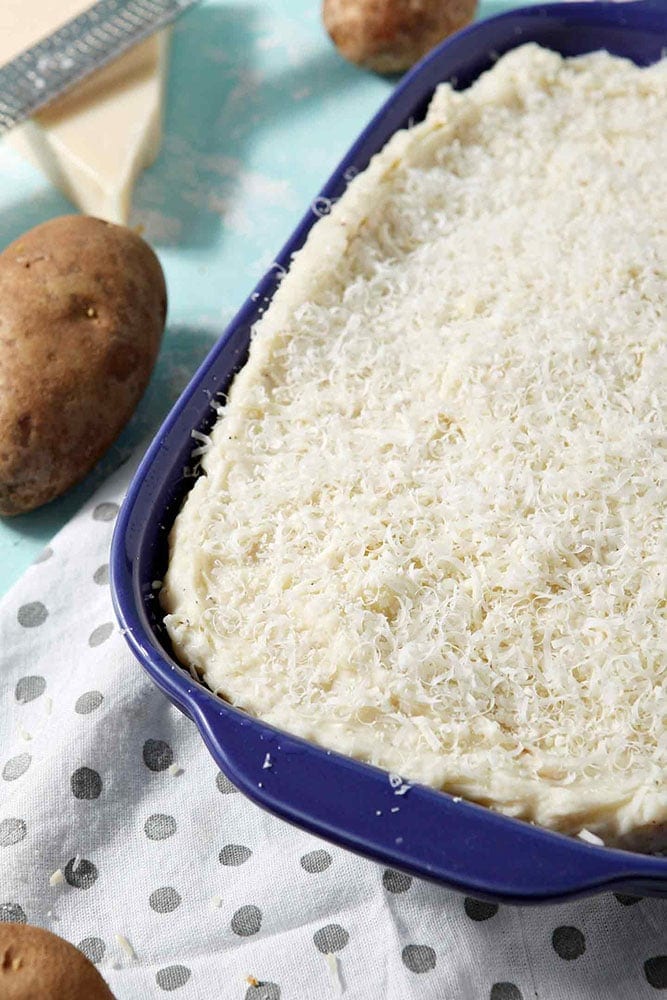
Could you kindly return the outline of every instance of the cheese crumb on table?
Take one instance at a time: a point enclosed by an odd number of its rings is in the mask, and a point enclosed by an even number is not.
[[[601,52],[570,60],[528,44],[503,57],[466,92],[439,86],[425,121],[396,135],[313,230],[255,330],[249,362],[237,377],[201,461],[203,469],[172,530],[170,563],[161,594],[169,634],[179,658],[234,704],[281,728],[399,774],[571,835],[590,828],[607,843],[655,850],[667,842],[667,751],[664,686],[667,669],[666,588],[667,386],[667,60],[644,69]]]
[[[137,958],[136,952],[129,941],[123,934],[115,933],[114,937],[119,946],[132,961]]]
[[[325,957],[335,991],[335,995],[339,996],[343,996],[343,986],[340,974],[338,959],[336,955],[332,953],[325,953],[324,957]]]

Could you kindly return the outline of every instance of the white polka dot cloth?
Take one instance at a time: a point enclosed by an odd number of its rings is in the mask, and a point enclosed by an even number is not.
[[[215,767],[193,725],[174,709],[136,664],[114,622],[108,583],[108,552],[114,519],[130,473],[123,469],[53,541],[0,606],[2,757],[0,764],[0,919],[43,925],[77,945],[99,968],[118,1000],[173,994],[191,1000],[322,1000],[340,995],[355,1000],[639,1000],[667,989],[667,902],[611,894],[566,905],[526,910],[476,901],[364,861],[276,820],[245,799]]]

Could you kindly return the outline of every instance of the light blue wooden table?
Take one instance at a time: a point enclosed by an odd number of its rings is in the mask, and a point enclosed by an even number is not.
[[[120,465],[159,425],[198,364],[258,280],[348,146],[396,84],[354,67],[337,55],[321,24],[319,4],[310,0],[274,0],[270,3],[210,1],[191,9],[175,26],[172,43],[163,146],[156,164],[142,176],[136,191],[132,224],[143,224],[145,237],[156,248],[166,273],[169,295],[168,323],[160,358],[147,393],[124,433],[85,481],[62,498],[33,513],[0,521],[0,594],[6,590],[107,475]],[[72,206],[36,172],[0,142],[0,247],[47,218],[72,211]],[[494,0],[481,0],[479,16],[489,16],[509,6]]]

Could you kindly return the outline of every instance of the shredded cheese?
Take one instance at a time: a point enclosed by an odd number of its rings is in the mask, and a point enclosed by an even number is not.
[[[340,974],[338,959],[336,955],[332,953],[325,953],[325,958],[334,987],[335,995],[338,996],[343,996],[343,986]]]
[[[313,230],[255,330],[249,362],[237,377],[201,458],[203,469],[172,530],[170,563],[160,595],[177,655],[229,701],[280,728],[416,780],[570,834],[592,825],[607,842],[654,849],[667,841],[666,633],[667,365],[667,60],[645,69],[601,52],[571,60],[529,44],[509,53],[465,92],[439,86],[425,121],[395,136]]]
[[[592,832],[584,828],[579,831],[578,838],[590,844],[597,846],[604,846],[604,840]]]
[[[137,956],[135,951],[128,939],[123,934],[115,933],[114,937],[119,946],[131,960],[135,960]]]

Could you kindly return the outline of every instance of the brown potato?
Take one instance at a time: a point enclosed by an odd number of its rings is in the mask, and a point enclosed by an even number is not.
[[[0,515],[11,515],[28,511],[58,496],[83,477],[115,439],[132,414],[146,386],[158,353],[166,312],[166,289],[161,267],[152,249],[132,230],[90,217],[73,215],[57,218],[39,225],[8,246],[0,256]]]
[[[445,38],[471,22],[476,9],[476,0],[323,0],[323,19],[326,30],[343,56],[352,62],[380,73],[395,73],[405,71]]]
[[[89,960],[74,946],[48,931],[25,924],[9,923],[0,923],[0,996],[5,1000],[90,1000],[114,1000],[113,995],[101,976]]]

